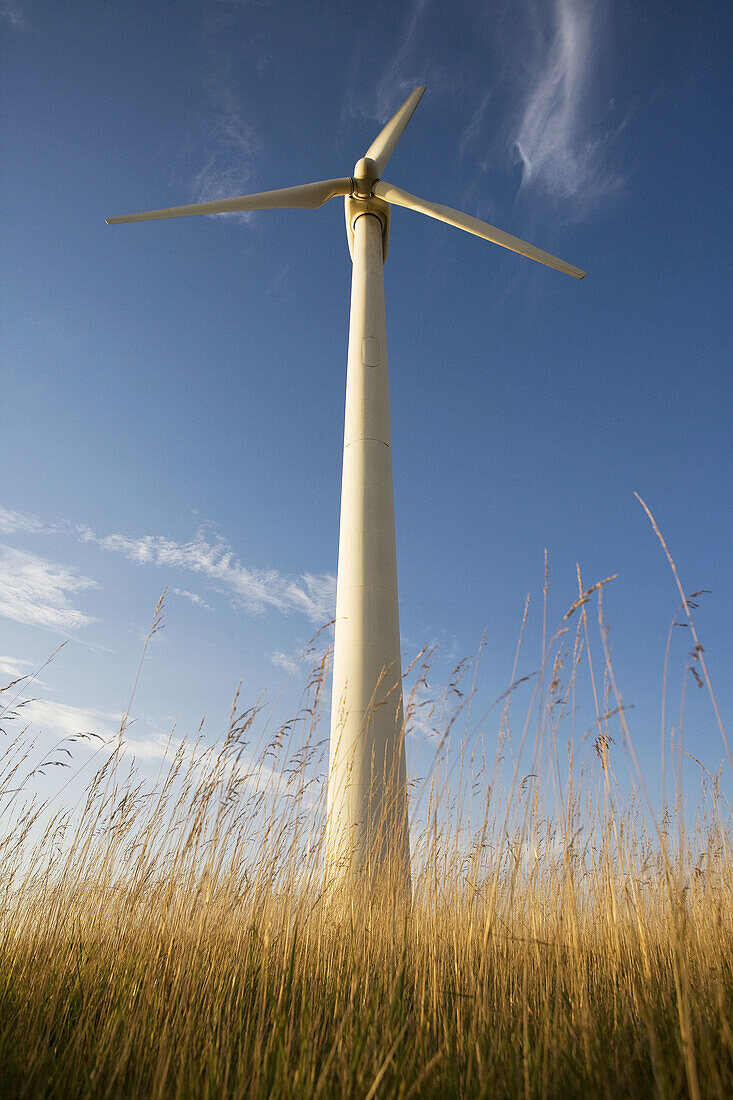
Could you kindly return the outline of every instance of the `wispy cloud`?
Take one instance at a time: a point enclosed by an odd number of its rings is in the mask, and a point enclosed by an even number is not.
[[[247,191],[247,182],[251,176],[254,164],[261,147],[254,125],[247,119],[244,108],[232,91],[221,78],[212,78],[207,86],[211,112],[204,124],[207,128],[206,157],[203,165],[195,175],[191,184],[193,202],[204,202],[236,196]],[[249,211],[226,216],[241,221],[248,221],[253,216]]]
[[[404,31],[398,47],[391,60],[378,82],[376,89],[376,104],[377,116],[381,121],[386,121],[417,84],[421,83],[422,73],[418,73],[414,63],[410,59],[417,29],[430,0],[413,0],[405,19]]]
[[[416,741],[425,741],[435,744],[439,743],[444,735],[440,727],[440,716],[435,693],[430,691],[425,684],[417,684],[410,693],[410,701],[407,708],[406,723],[406,736]]]
[[[474,111],[468,123],[461,133],[459,144],[459,153],[462,161],[464,159],[468,148],[475,142],[482,128],[486,114],[488,106],[493,94],[493,90],[489,89],[482,98],[480,102]]]
[[[172,759],[184,743],[181,739],[170,734],[154,733],[147,737],[133,738],[126,735],[122,741],[123,751],[132,755],[138,760],[157,760]],[[193,745],[187,743],[187,757],[194,753]]]
[[[287,577],[275,570],[255,570],[247,568],[236,558],[230,545],[222,537],[210,542],[201,530],[190,542],[182,542],[156,535],[133,537],[120,534],[101,536],[85,527],[78,527],[78,535],[83,542],[92,543],[108,551],[121,554],[130,561],[183,570],[202,575],[219,590],[224,592],[236,606],[256,613],[270,607],[286,613],[299,611],[318,624],[331,617],[335,601],[335,579],[330,575],[303,574],[298,578]]]
[[[207,610],[212,610],[209,604],[208,604],[197,594],[184,589],[173,588],[173,593],[187,599],[190,602],[195,606],[199,606]]]
[[[23,703],[22,720],[24,725],[32,728],[34,735],[45,735],[71,743],[76,741],[79,749],[101,750],[106,753],[117,751],[122,755],[129,754],[141,761],[151,761],[172,758],[180,747],[185,744],[189,756],[193,754],[195,743],[185,741],[171,732],[165,733],[157,730],[130,734],[128,725],[122,736],[121,731],[123,717],[122,713],[54,701],[43,698],[32,698]],[[72,754],[76,752],[71,745]]]
[[[385,123],[417,85],[425,82],[425,59],[416,49],[416,37],[422,19],[431,0],[413,0],[405,15],[402,29],[396,49],[389,58],[368,99],[364,99],[360,90],[358,95],[352,95],[351,112]],[[380,42],[385,41],[382,35]]]
[[[137,762],[144,763],[171,759],[184,744],[186,758],[192,758],[195,750],[194,743],[188,743],[170,733],[151,732],[147,734],[130,736],[127,731],[121,736],[122,713],[113,712],[37,698],[27,700],[23,707],[23,725],[31,728],[34,737],[42,736],[64,742],[62,761],[71,768],[79,765],[78,753],[119,753],[120,758],[134,757]],[[49,758],[48,744],[42,742],[39,746],[44,757]]]
[[[70,528],[69,523],[61,522],[47,521],[28,513],[9,510],[0,507],[0,531],[10,534],[18,533],[43,534],[67,532]]]
[[[589,202],[619,187],[623,180],[605,162],[604,153],[610,135],[600,132],[590,116],[589,99],[595,59],[601,44],[600,35],[603,7],[602,0],[550,0],[549,9],[552,24],[547,32],[540,19],[548,9],[533,6],[535,40],[538,44],[529,82],[529,91],[512,141],[522,165],[522,188],[537,186],[556,199]]]
[[[303,673],[310,674],[321,667],[330,649],[330,645],[325,645],[321,642],[317,644],[310,643],[295,654],[278,651],[269,654],[269,659],[274,666],[282,669],[292,676],[299,675]],[[315,639],[321,638],[323,631],[319,631]]]
[[[28,25],[22,5],[16,0],[1,0],[0,5],[0,18],[16,30],[24,30],[28,29]]]
[[[335,579],[333,575],[305,573],[297,577],[287,576],[274,569],[259,570],[246,567],[237,558],[230,544],[220,536],[207,536],[205,527],[201,527],[193,539],[182,542],[160,535],[129,536],[119,533],[100,535],[85,525],[75,525],[67,521],[49,522],[29,514],[0,509],[0,530],[8,533],[70,535],[141,565],[145,564],[184,571],[203,577],[212,588],[228,597],[234,606],[256,613],[272,608],[285,613],[300,612],[320,626],[333,617],[335,602]],[[16,557],[7,559],[4,569],[0,558],[0,613],[13,618],[23,613],[22,622],[55,623],[67,630],[94,620],[70,607],[66,594],[97,586],[96,582],[39,557],[5,548],[7,553]],[[186,588],[180,587],[173,590],[196,605],[208,607],[202,597]]]
[[[35,666],[31,661],[0,655],[0,675],[10,677],[17,679],[31,675]]]
[[[269,658],[272,664],[288,673],[291,676],[295,674],[300,663],[300,660],[280,651],[271,653]]]
[[[85,589],[98,587],[95,581],[80,575],[75,571],[33,554],[0,545],[0,615],[21,623],[40,626],[56,631],[66,633],[95,621],[93,617],[82,612],[73,606],[70,597]]]
[[[107,741],[119,732],[122,715],[112,712],[80,707],[44,699],[31,699],[23,706],[23,721],[38,727],[40,731],[62,737],[77,737],[81,734],[93,734]]]

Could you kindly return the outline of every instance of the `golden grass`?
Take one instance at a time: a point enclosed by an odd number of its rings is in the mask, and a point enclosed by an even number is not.
[[[635,788],[623,797],[612,766],[624,747],[633,768],[636,758],[612,667],[602,611],[604,582],[585,591],[579,579],[579,595],[554,638],[545,643],[541,670],[523,688],[531,693],[525,717],[512,735],[509,722],[520,676],[486,720],[466,720],[465,752],[447,751],[471,705],[470,672],[460,668],[447,693],[457,707],[442,718],[434,768],[412,791],[413,900],[409,907],[361,889],[348,898],[328,890],[323,871],[323,752],[318,723],[327,662],[316,667],[297,718],[268,735],[262,711],[234,708],[227,736],[215,749],[178,744],[155,788],[124,772],[118,752],[106,756],[78,812],[31,805],[22,812],[18,798],[20,743],[5,757],[0,785],[17,807],[2,841],[3,887],[0,933],[0,1095],[10,1097],[360,1097],[607,1097],[730,1097],[733,1093],[733,891],[729,811],[716,776],[706,775],[705,801],[694,824],[652,812],[639,771]],[[558,748],[567,721],[577,723],[581,669],[594,702],[586,739],[568,754]],[[597,606],[600,643],[591,659],[589,609]],[[490,767],[480,746],[483,734],[498,746]],[[419,693],[406,710],[415,717]]]

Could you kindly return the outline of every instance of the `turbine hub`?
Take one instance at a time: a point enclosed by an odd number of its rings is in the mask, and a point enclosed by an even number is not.
[[[372,196],[372,188],[378,177],[377,172],[377,166],[374,160],[367,157],[363,157],[355,164],[353,177],[354,183],[354,195],[361,198],[367,198]]]

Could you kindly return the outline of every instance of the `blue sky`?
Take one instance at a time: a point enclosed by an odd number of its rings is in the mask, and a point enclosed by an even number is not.
[[[428,89],[384,175],[407,191],[466,210],[588,269],[583,283],[407,211],[394,210],[386,277],[402,632],[406,662],[425,644],[439,645],[431,688],[448,683],[452,666],[486,639],[478,679],[478,712],[508,687],[526,593],[532,593],[519,673],[538,667],[545,548],[550,563],[549,620],[553,628],[577,596],[576,561],[587,585],[617,573],[604,595],[615,667],[642,762],[656,792],[664,648],[679,599],[671,572],[634,490],[647,501],[668,541],[687,592],[709,589],[695,615],[724,721],[731,727],[733,387],[730,368],[730,46],[733,17],[729,4],[572,0],[460,3],[249,2],[233,0],[2,0],[2,432],[0,681],[38,668],[62,639],[71,639],[29,692],[38,700],[29,711],[46,738],[84,728],[110,735],[126,705],[155,601],[167,584],[166,625],[150,648],[133,709],[138,757],[153,760],[166,731],[195,732],[203,715],[211,738],[224,728],[237,681],[246,700],[276,700],[294,667],[281,707],[294,706],[306,675],[296,656],[333,613],[350,271],[340,199],[315,212],[282,212],[106,227],[105,216],[347,175],[391,113],[418,83]],[[714,771],[724,752],[709,701],[687,676],[686,745]],[[676,631],[670,667],[669,712],[679,710],[690,638]],[[427,731],[414,730],[410,767],[419,772],[432,747]]]

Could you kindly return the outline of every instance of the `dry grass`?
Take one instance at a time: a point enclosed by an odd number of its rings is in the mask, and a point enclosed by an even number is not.
[[[611,663],[602,611],[603,583],[586,591],[579,580],[579,595],[557,634],[544,645],[542,668],[521,687],[519,676],[489,717],[471,719],[470,670],[459,669],[448,693],[457,706],[441,720],[435,765],[412,792],[413,901],[409,910],[364,892],[345,904],[323,889],[323,743],[318,734],[326,662],[316,667],[297,718],[269,734],[262,711],[233,709],[228,735],[215,749],[178,745],[155,788],[124,772],[118,753],[107,755],[78,811],[20,805],[22,744],[5,756],[0,781],[17,812],[4,815],[2,918],[0,928],[0,1095],[11,1097],[431,1097],[730,1097],[733,1093],[733,885],[729,810],[717,777],[705,775],[705,802],[694,824],[651,812],[640,772],[634,789],[622,797],[612,764],[625,751],[633,768],[636,758]],[[557,747],[581,705],[580,671],[593,706],[585,741],[567,753]],[[509,719],[521,689],[530,694],[526,713],[512,734]],[[589,610],[598,611],[597,655],[591,659]],[[482,736],[499,746],[490,765],[483,757]],[[452,746],[465,719],[464,752]]]

